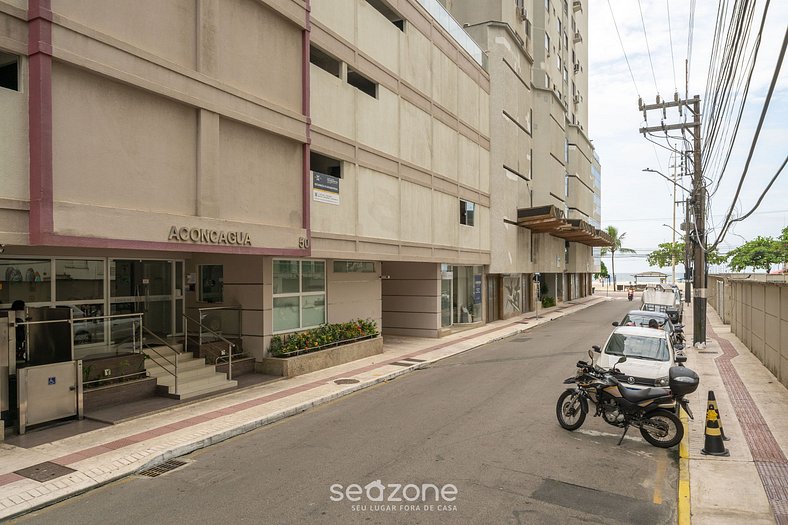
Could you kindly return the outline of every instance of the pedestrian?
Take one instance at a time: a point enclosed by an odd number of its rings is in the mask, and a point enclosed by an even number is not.
[[[15,312],[16,326],[16,357],[17,361],[24,361],[26,357],[26,333],[24,325],[20,324],[25,321],[25,303],[21,300],[16,300],[12,303],[11,310]]]

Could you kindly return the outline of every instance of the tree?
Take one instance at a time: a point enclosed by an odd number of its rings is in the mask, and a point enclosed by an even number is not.
[[[600,272],[596,274],[594,274],[594,278],[605,278],[609,277],[609,274],[606,266],[604,262],[600,260]]]
[[[766,237],[758,236],[755,240],[749,241],[735,249],[731,250],[728,255],[729,259],[729,267],[735,272],[739,272],[748,267],[755,269],[762,269],[769,273],[772,265],[782,263],[785,255],[781,241]]]
[[[649,266],[653,266],[663,268],[671,265],[674,258],[674,256],[676,261],[683,261],[684,258],[685,242],[677,242],[673,243],[662,243],[658,245],[658,249],[647,255],[647,261]]]
[[[784,227],[778,240],[780,245],[781,259],[782,264],[788,263],[788,226]]]
[[[604,256],[609,252],[611,256],[611,267],[613,279],[614,291],[616,287],[616,278],[614,257],[616,252],[625,253],[635,253],[635,250],[623,247],[622,242],[627,233],[619,233],[616,227],[612,226],[608,226],[606,231],[613,241],[611,246],[602,248],[601,255]]]
[[[647,255],[647,261],[650,266],[654,266],[662,268],[672,265],[672,257],[675,256],[676,261],[683,262],[685,251],[685,242],[677,242],[675,243],[662,243],[658,245],[658,249]],[[727,260],[727,257],[719,254],[716,250],[706,251],[706,258],[707,264],[714,265],[721,264]]]

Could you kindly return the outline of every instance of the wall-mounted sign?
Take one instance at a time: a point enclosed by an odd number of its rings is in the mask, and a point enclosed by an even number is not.
[[[317,172],[313,172],[313,200],[334,205],[340,205],[339,190],[339,178],[329,175]]]
[[[208,244],[252,246],[250,234],[247,232],[233,231],[227,232],[208,229],[171,226],[168,237],[168,241],[185,242]]]

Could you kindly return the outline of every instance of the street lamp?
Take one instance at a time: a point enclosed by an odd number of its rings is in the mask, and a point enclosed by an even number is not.
[[[681,185],[677,183],[675,179],[670,178],[658,171],[649,168],[645,168],[641,171],[655,173],[661,176],[670,182],[675,186],[680,188],[686,192],[692,194],[691,190],[688,189]],[[674,192],[674,200],[675,198],[675,190]]]
[[[675,240],[677,233],[680,237],[682,234],[678,232],[675,228],[666,224],[662,224],[662,226],[667,227],[672,230],[673,234],[673,239],[671,247],[672,274],[673,283],[676,284],[676,261],[675,254],[673,251],[673,247],[675,244]],[[675,213],[674,215],[674,225],[675,223]]]

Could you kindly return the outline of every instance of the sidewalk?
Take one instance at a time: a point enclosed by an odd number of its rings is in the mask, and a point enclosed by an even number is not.
[[[0,520],[28,512],[166,461],[295,414],[381,382],[387,381],[425,365],[520,332],[610,299],[605,297],[591,296],[541,311],[538,321],[531,313],[447,336],[441,339],[385,337],[383,354],[286,380],[269,383],[183,406],[30,448],[21,448],[0,442]]]
[[[788,525],[788,398],[788,391],[738,339],[710,307],[707,313],[707,346],[700,349],[692,348],[692,306],[685,304],[684,321],[688,344],[686,352],[689,358],[687,366],[698,373],[701,380],[699,389],[689,397],[695,418],[689,425],[689,464],[691,521],[693,525],[712,524],[718,525],[747,523],[751,525],[772,524]],[[731,439],[723,443],[730,453],[729,457],[709,456],[701,454],[705,441],[706,404],[709,390],[714,392],[720,413],[724,434]]]

